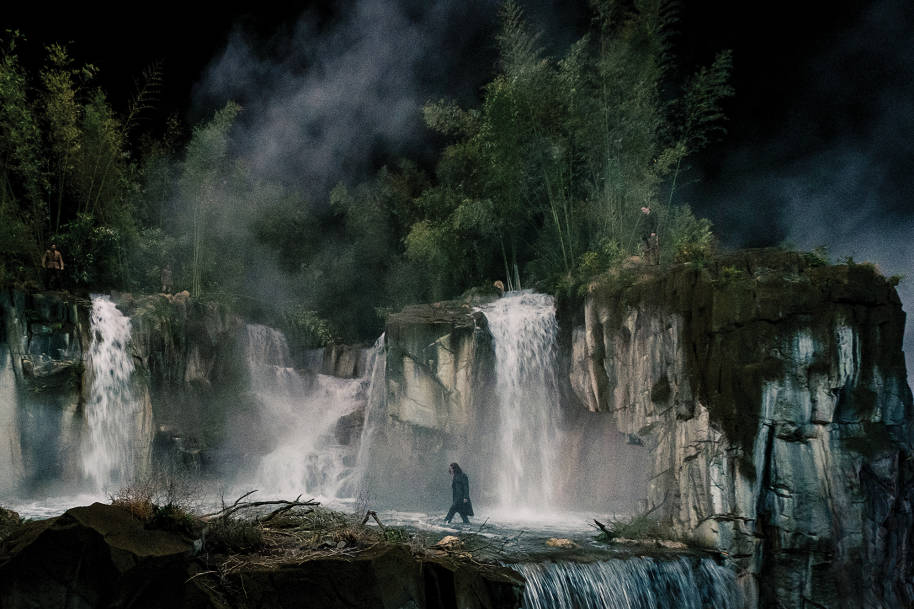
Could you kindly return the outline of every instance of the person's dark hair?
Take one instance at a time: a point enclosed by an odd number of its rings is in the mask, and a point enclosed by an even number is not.
[[[463,472],[462,471],[459,465],[455,462],[450,464],[450,468],[452,469],[455,474],[460,474]]]

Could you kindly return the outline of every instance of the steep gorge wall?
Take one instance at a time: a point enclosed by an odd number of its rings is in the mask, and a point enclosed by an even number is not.
[[[492,347],[484,316],[465,303],[451,302],[409,307],[389,317],[385,329],[385,367],[381,391],[383,395],[376,395],[366,422],[369,428],[362,440],[366,445],[362,458],[365,476],[363,492],[367,492],[373,501],[401,508],[427,508],[447,501],[442,492],[442,480],[446,480],[448,462],[459,461],[475,473],[483,463],[491,462],[492,446],[477,442],[474,430],[491,423]]]
[[[730,555],[741,568],[746,595],[763,607],[902,607],[914,602],[912,541],[914,474],[912,455],[912,402],[901,349],[904,316],[895,290],[868,265],[816,267],[800,254],[759,250],[737,254],[703,268],[679,267],[666,272],[636,266],[591,289],[572,329],[570,383],[582,405],[611,417],[623,432],[638,438],[650,451],[648,501],[681,536]]]
[[[23,488],[38,492],[46,479],[73,479],[79,475],[78,463],[71,459],[80,442],[82,408],[89,385],[82,382],[85,369],[83,359],[89,344],[88,302],[60,293],[29,293],[4,288],[0,293],[0,461],[5,465],[0,470],[0,492],[7,493]]]
[[[242,355],[239,348],[239,333],[244,325],[242,319],[217,305],[193,301],[186,292],[174,295],[155,295],[135,298],[129,295],[120,295],[119,305],[130,317],[133,330],[132,351],[142,373],[147,377],[152,399],[157,430],[156,439],[157,459],[176,458],[181,465],[196,468],[205,468],[211,463],[222,459],[215,456],[227,442],[227,413],[242,410],[245,403],[245,382]]]

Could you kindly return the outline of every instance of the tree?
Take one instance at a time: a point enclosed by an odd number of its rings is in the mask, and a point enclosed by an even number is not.
[[[37,244],[42,242],[45,208],[42,198],[47,186],[41,165],[40,131],[38,121],[28,99],[26,74],[20,65],[16,50],[22,35],[13,31],[0,50],[0,257],[3,261],[0,276],[4,276],[13,269],[37,266],[39,253]]]
[[[229,192],[224,186],[231,168],[229,153],[229,132],[241,108],[235,102],[229,102],[207,122],[194,128],[192,136],[187,148],[181,176],[178,185],[179,196],[189,212],[191,229],[191,248],[192,252],[191,273],[192,295],[200,295],[206,263],[206,250],[207,228],[212,216]]]
[[[733,93],[728,84],[730,66],[729,53],[722,53],[711,66],[698,70],[676,98],[667,78],[671,52],[668,33],[675,22],[675,13],[664,0],[637,0],[633,2],[593,2],[595,31],[579,39],[558,61],[545,56],[516,3],[505,3],[498,39],[499,71],[484,88],[480,109],[463,109],[445,101],[427,104],[423,112],[428,126],[452,139],[438,162],[437,183],[415,201],[424,214],[413,226],[406,240],[408,254],[465,287],[498,273],[487,260],[500,257],[508,286],[519,287],[519,266],[529,280],[573,282],[583,267],[592,270],[640,251],[641,207],[651,207],[661,219],[660,230],[685,227],[691,215],[670,209],[684,157],[699,150],[720,127],[722,99]],[[671,195],[663,199],[659,192],[668,180]],[[689,234],[705,234],[695,224]]]
[[[54,233],[60,229],[67,198],[67,191],[81,143],[80,125],[82,109],[77,97],[79,85],[95,76],[96,69],[91,63],[76,69],[64,45],[54,43],[46,47],[47,63],[39,74],[42,86],[39,97],[39,105],[44,124],[49,153],[48,164],[50,193],[48,215],[52,221],[51,228]],[[53,200],[55,208],[50,207]]]

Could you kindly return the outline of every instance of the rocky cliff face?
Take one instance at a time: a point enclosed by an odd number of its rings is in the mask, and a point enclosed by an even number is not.
[[[71,458],[80,441],[81,411],[88,385],[83,383],[83,355],[88,349],[88,303],[61,293],[28,293],[3,289],[0,293],[0,463],[0,492],[8,493],[20,487],[35,490],[48,478],[74,478],[78,464]]]
[[[571,385],[583,406],[612,418],[623,432],[639,439],[650,452],[648,498],[679,535],[728,554],[740,566],[746,596],[763,607],[903,607],[914,603],[912,539],[914,480],[912,453],[912,402],[901,349],[904,319],[895,290],[868,265],[817,267],[800,254],[763,251],[737,254],[702,268],[683,267],[663,272],[644,267],[629,268],[591,289],[572,332]]]
[[[447,464],[469,453],[483,459],[488,448],[475,444],[473,430],[485,424],[488,395],[492,380],[492,356],[491,337],[486,330],[485,318],[466,303],[453,302],[411,307],[389,317],[385,331],[385,359],[373,382],[380,387],[380,393],[372,396],[361,442],[365,445],[362,454],[365,490],[375,500],[404,508],[442,504],[442,480],[447,485]]]
[[[158,460],[176,458],[182,465],[194,468],[206,467],[208,458],[220,447],[229,445],[227,431],[231,424],[227,413],[234,412],[240,414],[246,411],[244,358],[239,345],[239,335],[245,324],[241,318],[216,305],[196,302],[184,292],[174,295],[154,295],[135,298],[129,295],[119,295],[119,306],[130,316],[133,329],[133,354],[148,379],[157,429],[156,444]]]

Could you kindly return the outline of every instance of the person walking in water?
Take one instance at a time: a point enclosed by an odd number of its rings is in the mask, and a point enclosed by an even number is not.
[[[62,272],[64,268],[64,264],[61,253],[57,248],[56,244],[52,243],[49,249],[45,251],[42,257],[41,264],[46,274],[48,287],[52,287],[59,288],[61,283]]]
[[[469,495],[469,486],[468,477],[461,469],[459,465],[455,462],[450,464],[449,471],[452,477],[452,504],[445,519],[449,524],[455,513],[459,513],[464,523],[469,523],[468,516],[474,515],[471,501]]]

